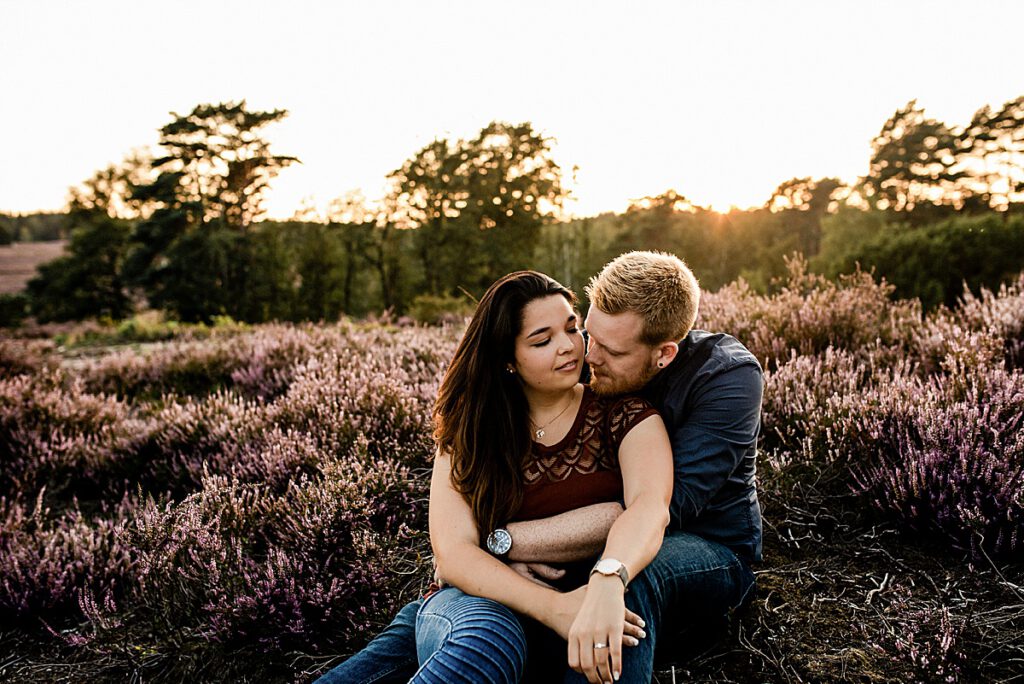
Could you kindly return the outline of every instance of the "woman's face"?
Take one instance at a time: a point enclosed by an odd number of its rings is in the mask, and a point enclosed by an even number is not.
[[[521,331],[515,342],[515,370],[527,388],[542,392],[563,390],[573,386],[578,382],[584,355],[584,343],[579,327],[578,316],[564,296],[553,294],[530,302],[524,309]]]

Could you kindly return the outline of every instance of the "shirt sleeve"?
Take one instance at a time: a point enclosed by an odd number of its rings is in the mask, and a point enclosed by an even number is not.
[[[763,377],[760,368],[753,364],[743,364],[713,375],[701,386],[695,390],[689,414],[674,421],[675,427],[670,432],[674,464],[674,485],[670,511],[670,528],[679,528],[698,516],[724,485],[756,443],[760,426],[760,414],[763,389]]]

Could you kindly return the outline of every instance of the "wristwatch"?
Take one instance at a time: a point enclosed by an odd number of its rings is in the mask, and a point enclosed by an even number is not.
[[[502,558],[506,557],[510,551],[512,546],[512,537],[508,530],[504,528],[497,528],[487,536],[486,544],[488,551],[497,557]]]
[[[629,575],[626,566],[619,560],[612,558],[603,558],[598,561],[591,570],[590,575],[597,573],[607,576],[618,575],[622,582],[624,587],[628,587]]]

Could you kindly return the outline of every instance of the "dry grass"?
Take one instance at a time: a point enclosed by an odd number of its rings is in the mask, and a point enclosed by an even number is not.
[[[66,240],[58,241],[34,242],[22,242],[0,246],[0,294],[14,293],[21,292],[31,278],[35,276],[37,267],[62,255],[67,244]]]
[[[851,497],[824,494],[808,485],[771,482],[768,476],[762,497],[766,518],[764,563],[759,571],[757,596],[724,640],[701,649],[699,644],[680,644],[681,661],[656,674],[657,684],[680,682],[737,683],[784,682],[788,684],[812,682],[1024,682],[1024,567],[999,567],[987,561],[973,565],[925,539],[913,539],[900,535],[894,528],[863,513]]]

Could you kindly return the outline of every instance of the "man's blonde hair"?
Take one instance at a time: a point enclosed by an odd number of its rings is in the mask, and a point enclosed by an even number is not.
[[[700,291],[697,279],[681,259],[669,253],[645,251],[633,251],[621,255],[607,264],[597,276],[593,277],[585,289],[591,304],[604,313],[612,315],[630,311],[639,315],[644,320],[639,340],[648,345],[655,345],[667,341],[679,341],[691,330],[695,322],[699,303]]]

